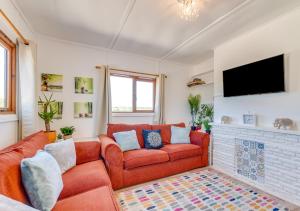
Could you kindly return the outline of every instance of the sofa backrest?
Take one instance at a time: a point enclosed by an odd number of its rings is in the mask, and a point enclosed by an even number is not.
[[[2,194],[13,199],[29,205],[30,205],[23,187],[22,182],[20,167],[21,160],[25,158],[34,156],[37,150],[42,149],[46,144],[50,143],[46,135],[42,132],[39,132],[25,138],[19,142],[0,151],[0,194]]]
[[[119,132],[132,130],[136,130],[138,140],[141,147],[144,148],[144,141],[142,133],[142,130],[156,130],[160,129],[161,131],[161,133],[163,144],[170,144],[171,136],[171,126],[184,127],[185,127],[185,124],[183,123],[179,123],[177,124],[165,124],[159,125],[139,124],[108,124],[107,132],[107,136],[115,140],[113,136],[113,133]]]

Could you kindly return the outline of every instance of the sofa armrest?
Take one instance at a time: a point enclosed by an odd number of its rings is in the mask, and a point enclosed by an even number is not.
[[[209,134],[195,131],[191,131],[190,136],[190,140],[192,144],[200,146],[202,150],[202,161],[205,167],[206,166],[208,165],[208,155],[210,139],[210,135]]]
[[[90,141],[86,142],[75,142],[76,158],[76,163],[77,165],[80,164],[93,161],[99,160],[101,151],[101,145],[99,142],[95,141]]]
[[[101,154],[104,160],[105,160],[105,164],[107,168],[112,184],[114,190],[118,189],[122,187],[123,187],[123,162],[124,160],[122,151],[118,144],[112,139],[105,135],[100,135],[99,137],[101,145]]]

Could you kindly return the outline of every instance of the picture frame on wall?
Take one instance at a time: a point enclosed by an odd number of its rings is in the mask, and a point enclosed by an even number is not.
[[[93,94],[93,78],[85,77],[75,77],[74,81],[75,83],[75,93],[78,94]]]
[[[243,124],[246,126],[251,126],[255,127],[257,124],[257,115],[251,114],[244,114],[243,117]]]
[[[75,119],[80,118],[93,118],[93,103],[91,102],[74,102],[74,117]]]
[[[62,92],[63,88],[63,75],[56,74],[42,73],[41,76],[41,91],[52,92]]]

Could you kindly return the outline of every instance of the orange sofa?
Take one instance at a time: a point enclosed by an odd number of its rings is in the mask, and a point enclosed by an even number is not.
[[[118,210],[117,204],[114,198],[110,180],[102,160],[99,160],[100,154],[100,143],[95,141],[89,142],[76,142],[75,144],[77,160],[76,161],[76,166],[64,173],[62,176],[64,186],[56,205],[53,209],[55,211],[61,210],[66,211],[83,211],[85,210],[90,211],[107,210],[109,211]],[[31,157],[35,155],[36,151],[43,148],[49,141],[43,132],[38,132],[7,148],[0,151],[0,193],[6,196],[29,205],[31,205],[27,197],[21,181],[20,163],[23,158]]]
[[[156,125],[140,124],[136,125],[118,124],[108,124],[107,135],[100,135],[101,150],[102,158],[103,156],[112,184],[114,190],[156,179],[172,175],[196,168],[203,167],[208,165],[208,147],[210,139],[208,134],[197,132],[190,132],[190,138],[191,144],[170,144],[171,134],[171,125]],[[131,130],[136,130],[138,140],[142,149],[123,152],[113,138],[113,133]],[[142,133],[142,129],[151,130],[161,130],[161,135],[164,146],[160,150],[145,149]],[[174,126],[185,127],[184,123],[175,124]]]

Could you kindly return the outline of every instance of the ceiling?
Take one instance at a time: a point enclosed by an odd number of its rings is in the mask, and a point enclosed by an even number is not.
[[[197,64],[206,59],[212,56],[214,47],[244,31],[248,30],[296,7],[300,6],[300,0],[202,0],[202,5],[199,18],[194,21],[190,22],[181,19],[178,14],[177,0],[63,0],[14,0],[36,32],[61,39],[73,41],[132,53],[165,60],[169,60],[187,64]]]

